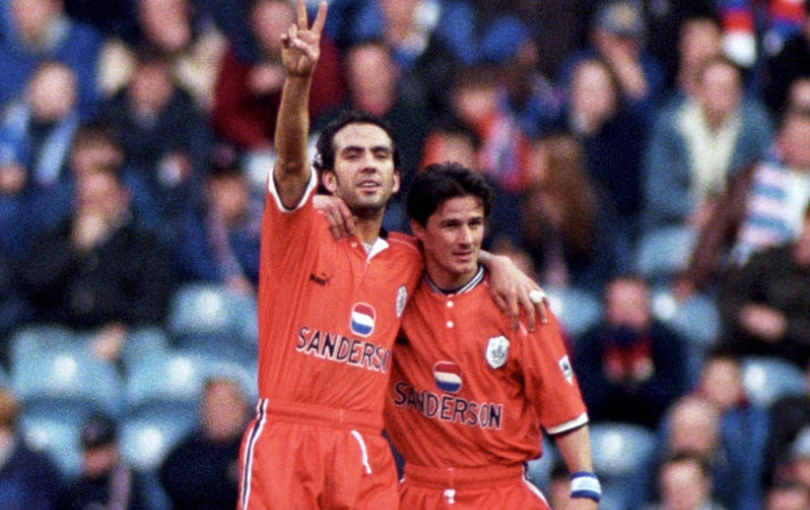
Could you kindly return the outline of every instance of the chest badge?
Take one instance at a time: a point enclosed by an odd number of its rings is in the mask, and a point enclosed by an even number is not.
[[[356,303],[352,309],[350,325],[352,332],[360,336],[365,337],[369,336],[374,330],[376,316],[374,308],[370,305],[365,303]]]
[[[499,337],[490,338],[486,350],[485,356],[488,363],[493,369],[497,369],[503,366],[507,361],[510,343],[506,337],[502,336],[497,336]]]
[[[461,369],[456,363],[449,361],[441,361],[434,364],[433,371],[434,379],[437,387],[443,391],[450,393],[457,393],[461,388],[462,384]]]

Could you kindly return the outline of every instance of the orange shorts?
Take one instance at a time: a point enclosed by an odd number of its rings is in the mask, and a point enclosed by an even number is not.
[[[257,414],[248,427],[243,438],[240,459],[241,478],[238,510],[339,509],[378,510],[399,509],[396,470],[390,446],[375,423],[382,419],[349,412],[293,403],[271,405],[267,400],[259,400]]]
[[[469,510],[492,509],[549,510],[548,504],[539,489],[526,480],[523,466],[491,466],[470,469],[438,468],[429,468],[418,466],[410,466],[406,463],[404,476],[400,484],[400,508],[411,510]]]

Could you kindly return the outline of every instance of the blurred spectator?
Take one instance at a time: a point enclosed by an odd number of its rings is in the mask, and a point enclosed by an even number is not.
[[[508,110],[503,100],[505,91],[500,81],[498,70],[490,65],[478,65],[462,69],[456,77],[450,95],[453,113],[452,117],[473,130],[480,143],[477,152],[475,170],[486,177],[496,194],[494,205],[489,221],[494,227],[485,240],[486,249],[496,248],[498,244],[507,243],[515,247],[523,246],[522,234],[519,223],[521,194],[528,184],[528,172],[530,141],[521,128],[514,114]]]
[[[587,172],[584,150],[579,141],[569,134],[549,134],[532,143],[529,167],[529,184],[522,199],[522,222],[525,247],[535,260],[535,269],[542,285],[560,288],[575,286],[599,294],[609,279],[619,272],[619,258],[615,248],[613,234],[617,228],[615,213],[600,192],[591,182]]]
[[[765,155],[772,142],[774,129],[768,112],[757,100],[744,97],[740,72],[731,62],[722,57],[715,57],[702,63],[697,71],[693,92],[663,108],[659,113],[647,147],[644,168],[645,190],[645,227],[685,226],[699,231],[710,214],[714,198],[722,193],[734,172]]]
[[[810,491],[810,427],[806,426],[799,431],[795,439],[790,445],[787,455],[777,467],[775,478],[775,483],[796,483]]]
[[[252,192],[250,182],[234,152],[228,148],[223,147],[214,158],[214,162],[208,172],[205,193],[206,200],[201,211],[193,211],[184,218],[177,241],[173,246],[180,281],[202,281],[222,283],[237,293],[254,295],[258,284],[258,268],[262,205]]]
[[[44,61],[34,72],[22,98],[11,103],[0,118],[0,243],[8,256],[17,260],[30,248],[34,238],[52,218],[46,214],[31,214],[37,201],[56,192],[68,176],[63,168],[69,156],[71,145],[79,124],[79,115],[76,107],[77,95],[75,74],[63,64],[53,61]]]
[[[392,51],[392,57],[401,81],[407,81],[411,87],[419,89],[428,102],[429,108],[437,114],[444,115],[451,111],[448,94],[459,68],[472,65],[478,61],[481,52],[475,32],[477,22],[474,10],[467,0],[373,0],[362,3],[352,26],[351,39],[355,42],[376,38],[385,42]]]
[[[250,418],[250,411],[246,398],[237,382],[225,377],[216,377],[207,381],[204,386],[200,411],[200,428],[180,442],[167,456],[160,468],[159,474],[161,483],[175,510],[232,510],[237,504],[239,473],[239,451],[243,432]]]
[[[658,468],[666,459],[679,454],[692,454],[704,459],[710,465],[712,484],[712,498],[729,510],[735,510],[739,496],[743,491],[746,478],[741,474],[745,467],[735,464],[728,452],[733,446],[726,444],[723,440],[721,425],[721,412],[712,404],[696,394],[692,393],[679,398],[668,408],[660,429],[661,437],[657,453],[648,466],[637,471],[633,487],[629,508],[641,508],[644,501],[654,501],[658,498],[655,479]]]
[[[345,56],[345,73],[348,89],[348,95],[346,101],[317,118],[315,129],[320,130],[346,108],[353,108],[370,112],[385,119],[397,135],[397,145],[400,155],[400,188],[388,204],[384,225],[388,230],[409,231],[408,222],[404,204],[414,175],[420,161],[431,118],[425,99],[417,93],[408,93],[397,86],[398,73],[389,49],[384,42],[376,40],[360,43],[349,48]]]
[[[804,369],[808,392],[803,395],[789,395],[781,397],[773,403],[770,409],[770,422],[767,448],[764,460],[765,466],[763,481],[765,485],[777,484],[785,478],[784,474],[780,473],[781,467],[789,460],[791,446],[805,427],[810,427],[810,363]]]
[[[772,486],[767,489],[766,497],[764,507],[765,510],[804,510],[810,507],[810,489],[796,482],[784,482]]]
[[[788,103],[789,87],[798,78],[810,78],[810,7],[805,7],[803,20],[800,24],[800,31],[788,39],[777,53],[767,59],[764,93],[764,99],[775,115],[781,115]]]
[[[682,297],[716,283],[718,275],[743,262],[752,254],[767,247],[790,241],[796,237],[802,226],[805,209],[810,202],[810,138],[810,110],[790,109],[784,116],[777,131],[774,146],[768,155],[736,173],[723,195],[719,197],[692,250],[687,268],[676,280],[677,293]]]
[[[690,26],[694,20],[706,20],[715,18],[715,0],[636,0],[641,8],[645,27],[644,48],[663,68],[666,83],[665,90],[670,92],[678,88],[679,76],[683,70],[682,48],[681,44],[684,38],[684,30],[691,33],[694,27]],[[705,52],[714,54],[714,38],[701,41],[710,44],[705,48]],[[714,24],[718,29],[718,38],[720,29],[718,18]],[[686,38],[692,39],[690,35]]]
[[[570,55],[563,64],[561,82],[565,87],[570,87],[573,72],[581,60],[597,58],[605,62],[615,78],[616,92],[622,101],[646,119],[654,113],[665,91],[666,77],[660,63],[645,49],[645,38],[647,34],[647,28],[640,5],[632,0],[609,0],[599,4],[592,18],[589,34],[589,47]]]
[[[22,180],[15,188],[25,192],[36,193],[53,186],[62,176],[62,170],[69,153],[73,137],[80,121],[77,106],[77,83],[75,73],[64,64],[54,61],[44,61],[34,70],[22,96],[10,104],[3,114],[0,126],[0,157],[3,165],[19,164],[24,172]]]
[[[504,86],[502,101],[506,110],[512,113],[525,134],[531,138],[536,137],[554,125],[561,113],[563,104],[563,93],[538,69],[539,49],[538,45],[532,37],[527,26],[517,18],[504,16],[490,22],[482,37],[481,46],[482,59],[497,68],[500,79]]]
[[[665,411],[674,400],[687,391],[687,362],[684,339],[652,316],[650,298],[650,290],[646,281],[636,276],[618,276],[608,283],[604,292],[604,318],[601,322],[581,335],[574,343],[573,363],[592,422],[612,421],[633,423],[653,429],[657,427]]]
[[[74,134],[68,158],[57,183],[48,189],[35,194],[27,207],[31,218],[20,220],[26,229],[28,241],[18,242],[16,252],[26,254],[36,236],[57,226],[72,215],[75,205],[76,176],[92,171],[98,167],[117,168],[132,193],[132,209],[136,223],[157,231],[161,223],[159,214],[145,182],[137,175],[124,167],[124,157],[122,149],[110,126],[98,120],[81,124]]]
[[[71,483],[59,507],[64,510],[86,510],[92,508],[131,510],[150,510],[148,489],[149,485],[144,479],[143,475],[133,470],[121,457],[116,423],[105,416],[93,415],[86,420],[81,431],[82,469],[78,479]]]
[[[392,48],[394,61],[403,75],[419,70],[434,72],[448,72],[448,68],[430,71],[430,69],[454,63],[469,65],[475,62],[477,55],[475,32],[476,24],[475,12],[467,0],[373,0],[365,2],[360,2],[353,17],[346,19],[342,49],[370,39],[382,39]]]
[[[458,162],[463,166],[478,172],[478,152],[481,145],[481,141],[475,130],[463,122],[453,117],[448,117],[435,122],[431,127],[424,143],[422,158],[418,168],[424,168],[433,163]]]
[[[94,332],[92,347],[97,358],[117,360],[129,327],[164,324],[173,285],[169,255],[154,236],[138,228],[132,220],[129,192],[113,168],[97,167],[76,176],[75,213],[55,229],[40,235],[19,270],[20,287],[36,309],[35,321],[41,323],[51,322],[80,330]]]
[[[673,86],[669,89],[675,97],[682,95],[693,96],[696,92],[699,72],[704,66],[706,62],[723,56],[722,39],[722,29],[719,19],[709,14],[697,14],[687,17],[679,27],[677,43],[673,43],[673,47],[677,47],[677,55],[673,55],[670,65],[676,65]]]
[[[480,33],[495,19],[501,16],[513,16],[522,21],[531,32],[531,37],[537,44],[539,71],[553,79],[557,78],[558,68],[563,59],[586,44],[588,27],[593,1],[589,0],[471,0],[475,11]]]
[[[725,510],[724,506],[714,501],[711,496],[713,481],[711,477],[711,469],[706,460],[696,454],[685,452],[674,455],[665,460],[659,468],[658,475],[658,482],[660,499],[658,503],[645,506],[645,510]]]
[[[44,453],[33,450],[28,446],[19,431],[20,405],[13,393],[7,389],[0,389],[0,508],[11,510],[55,510],[60,508],[57,504],[63,488],[63,481],[53,460]]]
[[[764,460],[770,422],[769,411],[749,401],[743,383],[740,357],[731,353],[716,349],[705,354],[696,390],[698,395],[714,405],[721,414],[721,440],[727,447],[727,453],[730,463],[739,467],[738,476],[743,477],[738,486],[739,492],[734,495],[734,505],[729,508],[743,510],[758,510],[762,508],[763,500],[762,482],[765,460]]]
[[[127,87],[104,104],[100,118],[112,128],[123,149],[125,166],[147,186],[157,213],[161,219],[161,238],[168,243],[174,239],[177,218],[201,202],[203,182],[209,159],[213,136],[206,117],[197,110],[187,93],[175,85],[171,75],[170,62],[165,58],[150,51],[140,54],[133,79]]]
[[[190,94],[196,107],[205,112],[210,112],[217,66],[226,46],[226,40],[211,21],[191,0],[133,0],[135,39],[131,41],[114,38],[107,39],[102,57],[100,81],[105,97],[110,97],[129,85],[135,77],[138,65],[138,54],[144,51],[153,52],[166,60],[172,77],[178,86]]]
[[[573,69],[569,88],[567,109],[563,123],[584,145],[588,170],[593,183],[604,190],[620,218],[624,229],[616,235],[615,242],[624,259],[621,264],[629,264],[637,231],[641,206],[641,155],[646,142],[647,126],[643,120],[634,110],[627,107],[620,95],[616,78],[610,68],[601,60],[590,58],[580,60]]]
[[[213,109],[211,114],[212,122],[219,136],[243,150],[254,152],[268,152],[272,149],[276,120],[284,77],[281,61],[281,36],[295,20],[295,9],[292,3],[286,0],[252,0],[249,19],[249,31],[261,52],[256,61],[252,61],[238,54],[235,46],[231,45],[226,51],[220,63],[215,84]],[[340,56],[336,47],[325,35],[321,37],[321,53],[310,93],[310,115],[314,118],[335,105],[343,96],[342,78],[340,72]]]
[[[0,38],[0,80],[0,107],[19,97],[40,62],[51,60],[61,62],[75,73],[76,85],[78,92],[78,108],[82,118],[87,119],[94,114],[100,97],[97,84],[98,62],[103,41],[100,33],[92,27],[75,22],[65,14],[63,0],[8,0],[11,26],[7,34]]]
[[[810,111],[810,77],[805,78],[797,78],[791,83],[788,93],[788,106],[791,108],[806,110]]]
[[[788,360],[803,368],[810,362],[810,207],[807,206],[802,227],[794,241],[764,250],[754,255],[743,265],[728,272],[718,292],[717,301],[723,322],[724,333],[720,342],[741,355],[772,355]]]

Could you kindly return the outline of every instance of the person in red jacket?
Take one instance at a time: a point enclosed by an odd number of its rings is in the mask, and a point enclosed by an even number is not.
[[[248,152],[272,150],[275,135],[276,121],[281,102],[281,93],[285,78],[285,72],[282,62],[281,36],[295,20],[295,7],[287,0],[254,0],[251,7],[249,20],[252,34],[262,54],[256,61],[248,61],[238,55],[235,47],[230,47],[222,58],[215,85],[212,118],[212,122],[218,134],[227,141]],[[320,55],[318,65],[314,72],[309,99],[309,111],[311,120],[338,104],[344,95],[344,88],[340,67],[340,56],[336,46],[328,37],[322,35],[320,41]]]

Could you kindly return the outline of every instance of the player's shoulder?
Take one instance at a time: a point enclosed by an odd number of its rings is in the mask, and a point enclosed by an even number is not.
[[[386,240],[387,240],[390,246],[406,251],[411,252],[421,257],[421,251],[417,241],[414,237],[404,233],[403,232],[392,232],[388,232]]]

